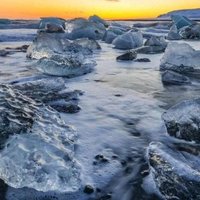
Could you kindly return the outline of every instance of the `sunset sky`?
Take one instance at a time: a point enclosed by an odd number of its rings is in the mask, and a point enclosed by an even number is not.
[[[64,18],[83,17],[87,17],[90,15],[96,14],[104,18],[109,19],[113,19],[144,18],[150,18],[155,17],[161,14],[172,10],[194,8],[200,8],[200,0],[4,0],[6,1],[0,0],[0,18],[18,18],[37,19],[41,17],[51,16],[55,16]]]

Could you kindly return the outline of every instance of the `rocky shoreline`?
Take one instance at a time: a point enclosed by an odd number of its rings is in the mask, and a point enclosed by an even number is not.
[[[120,173],[106,183],[108,188],[96,186],[85,181],[82,175],[83,169],[75,155],[79,136],[72,127],[62,120],[62,114],[73,114],[83,112],[79,103],[84,96],[84,91],[69,89],[67,83],[85,75],[94,72],[98,65],[94,57],[104,50],[101,44],[112,45],[113,49],[119,50],[116,59],[116,63],[145,63],[150,66],[152,61],[148,56],[163,53],[160,63],[160,78],[165,86],[178,87],[195,84],[193,74],[198,73],[200,68],[200,51],[194,49],[188,44],[181,41],[187,39],[195,41],[200,39],[200,25],[182,16],[173,17],[173,24],[168,25],[168,36],[160,36],[149,33],[146,40],[146,30],[114,22],[108,22],[97,16],[92,16],[88,19],[79,18],[68,21],[58,18],[47,18],[41,19],[35,39],[30,45],[13,48],[7,48],[0,50],[0,57],[7,58],[17,53],[25,53],[32,66],[42,78],[31,80],[21,80],[0,84],[0,106],[2,113],[0,117],[1,140],[0,145],[1,149],[0,176],[2,181],[1,191],[2,199],[14,200],[37,199],[41,200],[52,199],[62,200],[67,198],[80,200],[84,199],[105,200],[112,199],[117,200],[121,198],[116,188],[129,188],[127,193],[124,193],[123,200],[136,199],[148,200],[153,199],[181,200],[188,199],[195,200],[200,199],[200,161],[199,157],[200,147],[200,121],[199,116],[200,102],[199,98],[192,99],[180,102],[165,111],[162,115],[165,130],[168,134],[166,142],[153,140],[139,150],[132,150],[129,156],[124,157],[110,151],[100,152],[92,158],[92,168],[97,171],[102,169],[119,171]],[[125,124],[125,128],[131,133],[131,137],[140,138],[141,134],[138,130],[134,129],[136,122],[122,120],[124,116],[118,117],[113,116]],[[123,94],[116,93],[114,98],[123,99]],[[107,82],[102,80],[96,80],[96,84]],[[114,137],[111,143],[115,143]],[[169,40],[179,40],[174,42]]]

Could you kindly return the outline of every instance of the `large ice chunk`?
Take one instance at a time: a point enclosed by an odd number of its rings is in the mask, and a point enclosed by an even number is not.
[[[193,25],[189,25],[191,26],[184,27],[181,29],[180,30],[180,36],[184,39],[200,39],[200,26],[199,24],[195,24]]]
[[[86,19],[80,18],[76,18],[78,19],[74,19],[69,21],[68,20],[67,27],[68,38],[74,40],[74,39],[83,38],[87,38],[96,40],[98,39],[102,39],[104,34],[106,30],[105,26],[101,23],[97,23],[95,22],[89,21]]]
[[[60,33],[58,37],[55,36],[58,34],[40,33],[39,33],[35,39],[34,39],[32,44],[31,44],[27,50],[27,57],[37,59],[39,59],[43,57],[48,57],[52,55],[52,54],[59,53],[63,53],[64,49],[63,48],[62,41],[60,37],[61,36]]]
[[[43,58],[39,60],[36,64],[38,70],[44,73],[49,75],[60,76],[72,77],[81,75],[86,74],[92,71],[94,66],[96,65],[96,62],[90,61],[85,60],[82,54],[77,54],[75,55],[67,56],[55,55],[49,58]]]
[[[158,191],[161,195],[159,199],[173,200],[181,200],[185,199],[195,200],[199,199],[200,192],[200,172],[199,168],[200,162],[199,155],[199,148],[187,145],[178,145],[174,147],[170,147],[158,142],[154,142],[149,145],[147,153],[147,159],[149,164],[150,170],[149,180],[151,180],[151,187],[154,183]]]
[[[116,37],[123,34],[131,29],[129,28],[131,27],[124,26],[117,23],[112,23],[111,27],[110,25],[109,27],[106,31],[103,37],[103,41],[104,41],[109,44],[111,44]]]
[[[159,37],[153,36],[152,37],[146,40],[144,44],[146,46],[163,46],[163,48],[166,48],[167,47],[167,43],[165,39],[163,37]]]
[[[200,51],[198,50],[193,49],[189,44],[184,43],[180,43],[172,42],[173,43],[169,43],[164,55],[161,60],[160,69],[161,70],[170,70],[178,72],[189,72],[200,69]]]
[[[172,20],[178,29],[182,28],[186,26],[192,25],[194,22],[187,18],[187,17],[179,15],[173,15],[171,16]]]
[[[73,41],[71,41],[67,39],[67,35],[65,34],[59,33],[61,34],[56,33],[52,34],[46,33],[39,33],[33,42],[29,47],[27,51],[27,57],[31,58],[38,59],[45,57],[51,57],[52,55],[59,54],[68,54],[81,53],[84,55],[88,55],[92,53],[94,49],[98,49],[101,47],[100,46],[96,41],[92,40],[92,41],[86,38],[83,38],[79,40]]]
[[[161,37],[151,36],[150,38],[145,41],[144,46],[139,48],[136,50],[138,53],[149,54],[161,53],[164,52],[167,46],[167,43],[163,37]]]
[[[163,113],[162,118],[164,120],[168,133],[172,136],[189,141],[194,141],[198,143],[200,143],[200,114],[199,116],[200,110],[200,99],[198,98],[199,99],[190,100],[186,100],[170,108],[170,109]]]
[[[63,79],[61,78],[54,78],[50,77],[52,78],[45,78],[37,80],[23,82],[15,83],[12,88],[19,90],[21,94],[22,94],[34,100],[39,103],[43,103],[44,104],[52,107],[56,110],[60,112],[71,113],[75,113],[77,112],[81,109],[78,105],[79,100],[79,96],[81,93],[81,91],[76,91],[78,90],[73,91],[66,89],[65,83]]]
[[[133,30],[135,31],[130,31],[118,36],[118,37],[115,38],[112,43],[113,44],[115,48],[125,50],[129,49],[133,49],[139,47],[143,45],[143,37],[141,32],[139,31]]]
[[[80,185],[80,181],[79,177],[80,171],[79,167],[74,159],[74,145],[76,142],[76,135],[73,129],[62,121],[59,113],[54,110],[38,104],[33,100],[21,94],[8,85],[0,85],[0,107],[1,111],[0,122],[1,139],[0,164],[0,178],[11,187],[18,188],[28,187],[42,192],[53,191],[62,192],[75,191],[79,189]]]
[[[111,44],[113,41],[118,35],[113,32],[114,31],[107,30],[104,35],[102,40],[109,44]]]
[[[172,25],[168,34],[167,37],[168,40],[180,40],[181,38],[181,37],[177,28],[175,24],[173,25]]]

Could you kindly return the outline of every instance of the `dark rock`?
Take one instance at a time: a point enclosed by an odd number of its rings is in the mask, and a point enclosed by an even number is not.
[[[116,155],[113,155],[112,157],[113,159],[117,159],[120,158]]]
[[[145,46],[138,48],[135,50],[137,53],[146,54],[150,54],[163,53],[164,52],[166,47],[160,46]]]
[[[96,187],[96,192],[99,193],[101,192],[101,189],[97,188]]]
[[[117,97],[122,97],[124,95],[118,94],[113,95]]]
[[[132,170],[133,170],[132,167],[128,166],[127,166],[124,171],[126,175],[127,174],[131,174]]]
[[[29,46],[30,45],[22,45],[22,46],[14,48],[7,47],[6,50],[11,53],[18,52],[24,52],[24,54],[27,50]]]
[[[69,103],[60,104],[52,103],[54,104],[50,104],[50,106],[59,112],[68,113],[73,114],[78,112],[82,109],[77,105],[72,103],[67,104]]]
[[[134,51],[128,51],[130,52],[126,52],[126,53],[121,55],[116,58],[118,60],[133,60],[137,58],[137,53]]]
[[[147,58],[139,58],[133,61],[137,62],[151,62],[151,60]]]
[[[122,159],[121,163],[123,167],[127,165],[127,161],[123,160]]]
[[[93,161],[93,165],[97,165],[99,163],[97,161]]]
[[[141,133],[136,130],[129,130],[130,134],[134,136],[135,137],[140,137],[141,135]]]
[[[142,176],[143,177],[147,176],[148,174],[149,176],[150,171],[149,166],[147,162],[144,162],[141,167],[140,169],[140,173]]]
[[[100,154],[96,155],[95,158],[96,160],[100,160],[104,158],[104,156]]]
[[[97,80],[93,80],[98,83],[98,82],[102,83],[107,82],[107,81],[96,79]]]
[[[98,200],[111,200],[112,199],[112,195],[111,194],[107,194],[97,199]]]
[[[96,155],[95,158],[98,162],[97,161],[97,165],[99,163],[105,163],[109,162],[108,158],[104,157],[103,155],[99,154],[100,155]]]
[[[101,159],[102,164],[103,163],[106,163],[110,161],[108,159],[104,157],[105,158]]]
[[[6,200],[6,192],[7,194],[8,185],[4,183],[4,181],[0,179],[0,199],[2,200]]]
[[[131,126],[135,125],[134,124],[133,122],[128,121],[126,124],[126,125]]]
[[[94,192],[94,188],[92,186],[88,185],[86,185],[84,189],[84,193],[88,194],[92,194]]]

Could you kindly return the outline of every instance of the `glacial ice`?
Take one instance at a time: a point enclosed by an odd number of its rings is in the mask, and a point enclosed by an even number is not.
[[[188,77],[178,73],[172,71],[168,71],[168,70],[162,73],[162,81],[164,84],[175,85],[187,84],[191,83],[189,78]]]
[[[59,54],[64,52],[62,42],[60,36],[62,35],[58,34],[40,33],[39,33],[27,50],[27,57],[35,59],[39,59],[43,57],[48,57],[56,53],[58,53]]]
[[[33,100],[23,95],[11,86],[9,85],[0,85],[0,107],[1,111],[0,120],[1,139],[0,164],[0,177],[5,183],[14,188],[23,188],[25,187],[34,189],[38,191],[47,192],[47,191],[66,192],[79,190],[80,185],[80,168],[74,158],[74,144],[75,146],[77,136],[73,128],[65,124],[62,120],[58,112],[43,105],[37,103]]]
[[[47,23],[48,24],[55,24],[59,25],[63,27],[64,30],[65,28],[65,23],[66,21],[65,20],[61,18],[51,17],[47,17],[45,18],[41,18],[40,24],[39,25],[39,29],[45,29]]]
[[[158,190],[161,196],[159,199],[163,199],[170,200],[175,199],[179,200],[186,199],[195,200],[199,199],[200,182],[200,178],[199,163],[200,165],[199,157],[194,153],[199,151],[199,149],[195,147],[187,145],[182,145],[180,144],[174,147],[170,147],[158,142],[152,142],[149,146],[147,150],[147,160],[149,164],[150,169],[150,173],[149,177],[152,176],[152,182],[155,183]]]
[[[83,75],[91,72],[96,64],[96,62],[92,61],[87,61],[82,54],[76,54],[74,55],[65,56],[59,55],[54,55],[49,58],[41,58],[41,59],[37,61],[36,66],[38,70],[46,74],[56,76],[60,76],[71,77]]]
[[[122,35],[122,34],[131,30],[131,28],[130,27],[126,27],[117,25],[111,25],[113,26],[109,26],[107,30],[110,31],[111,31],[116,34],[118,35]]]
[[[143,37],[141,32],[139,31],[137,31],[133,30],[135,31],[130,31],[118,36],[118,37],[115,38],[112,43],[113,44],[115,48],[124,50],[133,49],[139,47],[141,47],[143,44]]]
[[[164,55],[161,60],[160,69],[161,70],[170,70],[175,71],[180,73],[187,72],[191,72],[200,69],[200,51],[198,50],[193,49],[190,45],[185,43],[180,43],[172,42],[170,43],[169,43],[165,51]]]
[[[182,38],[185,39],[200,39],[200,25],[198,24],[193,24],[195,25],[191,25],[186,27],[181,28],[179,33]]]
[[[167,43],[163,37],[160,37],[152,36],[146,40],[144,44],[144,46],[137,48],[136,51],[138,53],[149,54],[153,54],[160,53],[164,52],[167,46]]]
[[[170,40],[180,40],[181,38],[181,37],[177,28],[175,24],[173,25],[172,25],[167,36],[167,39]]]
[[[143,47],[140,47],[136,49],[137,53],[149,54],[153,54],[160,53],[164,52],[167,46],[167,43],[163,37],[161,37],[151,36],[150,38],[146,40]]]
[[[106,27],[110,26],[109,25],[105,20],[96,15],[92,15],[94,16],[90,16],[88,20],[91,22],[95,23],[99,24],[98,23],[102,24]]]
[[[144,44],[146,46],[160,46],[167,47],[167,43],[165,39],[163,37],[159,37],[153,36],[152,37],[146,40]]]
[[[180,29],[186,26],[190,26],[190,25],[194,24],[194,22],[187,18],[187,17],[179,15],[172,15],[171,18],[175,25],[176,25],[177,29]]]
[[[45,78],[37,80],[17,83],[12,86],[13,88],[18,90],[22,94],[32,99],[38,103],[41,103],[52,107],[56,110],[60,112],[71,113],[78,112],[80,109],[78,105],[79,97],[81,93],[81,91],[73,90],[75,91],[67,90],[66,88],[65,81],[61,78],[54,78],[50,77],[52,78]]]
[[[83,18],[78,18],[76,19],[75,19],[68,21],[66,29],[68,34],[68,38],[72,40],[80,38],[87,38],[96,40],[98,39],[102,39],[104,34],[106,30],[105,26],[101,23],[97,23],[89,21]]]
[[[82,38],[74,40],[74,43],[76,43],[86,49],[88,49],[94,51],[92,50],[97,50],[101,49],[101,47],[97,41],[96,40],[92,40],[87,38]]]
[[[104,35],[102,40],[106,42],[105,43],[111,44],[113,41],[118,35],[113,32],[114,31],[107,30]]]
[[[181,102],[170,108],[170,109],[163,113],[162,118],[164,120],[167,130],[168,134],[172,136],[189,141],[194,141],[198,143],[200,143],[200,114],[199,116],[200,110],[200,100],[198,97],[197,99],[187,100]]]
[[[29,47],[27,51],[27,57],[31,58],[38,59],[45,57],[51,57],[52,55],[59,54],[71,54],[82,53],[83,55],[87,55],[92,54],[93,51],[100,48],[100,46],[96,41],[87,39],[87,38],[78,39],[74,41],[71,41],[66,38],[66,34],[61,34],[53,33],[55,34],[45,33],[39,33],[33,42]]]
[[[109,44],[111,44],[116,37],[123,34],[131,29],[129,28],[131,27],[121,26],[118,24],[115,23],[113,24],[110,26],[109,26],[104,35],[102,40]]]

